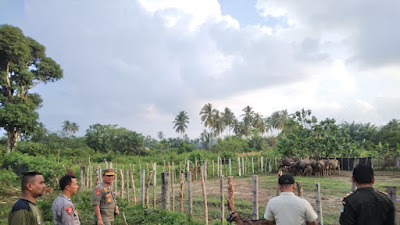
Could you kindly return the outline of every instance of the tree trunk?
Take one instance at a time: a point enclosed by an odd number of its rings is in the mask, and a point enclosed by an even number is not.
[[[16,145],[21,133],[21,129],[16,129],[15,131],[13,127],[9,128],[7,131],[8,140],[7,138],[7,153],[9,153],[15,149]]]

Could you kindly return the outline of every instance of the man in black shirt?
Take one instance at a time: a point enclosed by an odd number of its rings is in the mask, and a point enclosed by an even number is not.
[[[340,225],[394,225],[394,221],[395,215],[393,202],[383,193],[374,190],[373,185],[375,180],[373,170],[371,167],[363,164],[358,164],[353,170],[353,174],[352,179],[357,188],[355,192],[344,198],[340,219]]]

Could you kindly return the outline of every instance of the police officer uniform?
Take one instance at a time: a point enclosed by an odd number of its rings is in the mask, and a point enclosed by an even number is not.
[[[394,206],[391,200],[383,193],[376,191],[372,187],[358,188],[354,193],[344,198],[340,218],[340,225],[394,225]]]
[[[80,222],[78,214],[75,207],[70,198],[61,193],[54,201],[52,205],[52,211],[55,225],[80,225]]]
[[[102,182],[95,187],[92,194],[93,200],[93,206],[98,205],[99,205],[100,209],[100,213],[103,221],[105,225],[112,225],[114,221],[115,211],[117,206],[116,201],[114,190],[113,190],[111,185],[110,185],[106,187],[104,183],[105,182]],[[107,171],[105,170],[102,172],[106,175],[110,174],[115,175],[114,171],[111,169],[107,169],[111,171]],[[97,225],[97,218],[95,214],[94,218]]]

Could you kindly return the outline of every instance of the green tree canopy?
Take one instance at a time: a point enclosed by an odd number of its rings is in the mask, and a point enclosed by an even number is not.
[[[1,25],[0,28],[0,126],[6,130],[8,138],[7,147],[7,152],[11,152],[14,148],[21,134],[32,132],[36,126],[38,117],[37,109],[41,106],[42,100],[39,95],[30,93],[32,89],[41,83],[53,82],[62,78],[63,73],[59,65],[52,59],[46,56],[44,47],[33,39],[25,36],[19,28],[8,25]]]

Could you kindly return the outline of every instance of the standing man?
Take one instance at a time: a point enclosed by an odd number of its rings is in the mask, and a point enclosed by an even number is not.
[[[103,170],[102,174],[103,182],[99,184],[94,188],[92,196],[93,196],[94,215],[95,219],[95,225],[114,225],[114,216],[119,214],[119,210],[116,203],[115,194],[112,188],[112,183],[116,174],[111,167],[111,169],[107,169]]]
[[[279,196],[273,198],[268,202],[264,216],[268,223],[268,224],[287,225],[315,225],[317,224],[316,220],[318,217],[316,213],[308,201],[302,198],[295,196],[294,191],[295,187],[294,183],[294,178],[289,175],[281,175],[278,180],[278,187],[281,192]]]
[[[21,185],[22,193],[21,198],[17,200],[17,201],[12,208],[10,213],[8,217],[8,225],[39,225],[43,224],[43,218],[42,214],[40,210],[35,203],[37,197],[41,196],[46,185],[43,177],[41,173],[35,172],[29,172],[22,176]]]
[[[70,198],[79,191],[79,187],[75,176],[69,175],[65,175],[60,179],[59,184],[61,191],[60,195],[54,200],[52,206],[53,220],[55,225],[80,225],[79,217],[75,207]]]
[[[340,225],[393,225],[396,223],[394,222],[395,215],[393,202],[383,193],[378,192],[372,187],[375,181],[373,169],[369,166],[364,164],[358,164],[353,170],[352,180],[357,188],[355,192],[344,198],[340,218]]]

